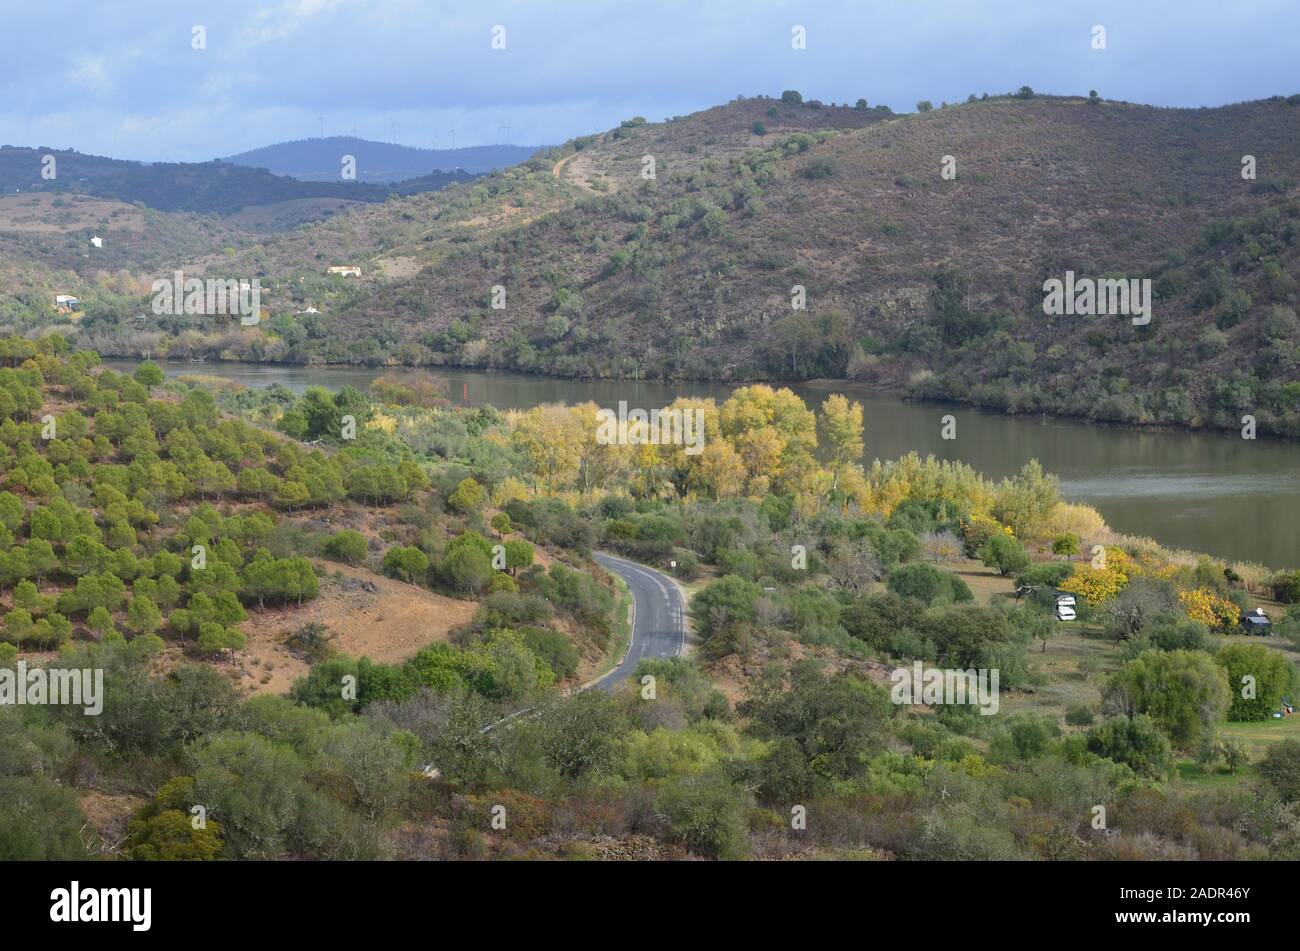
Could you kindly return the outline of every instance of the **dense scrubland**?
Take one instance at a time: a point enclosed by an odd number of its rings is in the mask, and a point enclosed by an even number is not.
[[[9,858],[777,858],[1294,858],[1300,848],[1300,744],[1279,711],[1296,688],[1293,658],[1300,639],[1300,574],[1283,566],[1229,564],[1111,533],[1094,510],[1060,501],[1054,478],[1031,462],[1017,477],[995,483],[964,466],[911,456],[862,468],[862,408],[839,395],[811,408],[787,390],[745,386],[724,402],[679,401],[705,418],[704,452],[671,445],[601,443],[593,404],[510,413],[449,405],[436,377],[396,370],[364,392],[245,390],[196,378],[167,383],[150,363],[128,376],[98,367],[98,356],[53,337],[0,340],[1,663],[104,669],[103,713],[52,705],[0,707],[0,855]],[[675,573],[690,593],[693,650],[686,657],[649,661],[612,694],[578,688],[614,662],[626,628],[626,595],[589,557],[602,548]],[[386,575],[410,599],[433,592],[466,607],[468,619],[402,657],[379,661],[338,649],[346,632],[306,618],[314,602]],[[919,660],[930,666],[1000,670],[1001,709],[892,703],[888,673]],[[268,635],[297,659],[303,673],[283,692],[245,675],[248,659]],[[1239,635],[1239,611],[1264,604],[1281,637]],[[1051,615],[1057,589],[1077,594],[1081,621],[1063,625]]]

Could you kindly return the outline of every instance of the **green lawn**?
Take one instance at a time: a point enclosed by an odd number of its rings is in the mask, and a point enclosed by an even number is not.
[[[1241,743],[1246,749],[1252,761],[1256,761],[1263,756],[1268,747],[1284,739],[1300,740],[1300,713],[1279,719],[1271,719],[1259,722],[1225,723],[1218,725],[1218,735],[1223,739],[1233,739]]]
[[[1247,767],[1235,775],[1229,773],[1217,766],[1207,768],[1192,760],[1182,760],[1175,764],[1175,772],[1170,778],[1171,785],[1202,790],[1230,787],[1254,773],[1253,767]]]
[[[1218,725],[1216,735],[1223,740],[1234,740],[1244,745],[1251,764],[1235,775],[1229,774],[1217,765],[1208,769],[1191,760],[1182,760],[1176,764],[1173,783],[1201,789],[1225,787],[1257,774],[1254,765],[1262,758],[1270,746],[1284,739],[1300,740],[1300,714],[1280,719],[1270,719],[1266,721],[1238,723],[1226,722]]]

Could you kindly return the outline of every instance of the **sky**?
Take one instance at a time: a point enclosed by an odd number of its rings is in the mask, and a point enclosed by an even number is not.
[[[970,94],[1008,92],[1027,84],[1045,93],[1084,94],[1095,88],[1106,98],[1178,107],[1210,106],[1300,91],[1300,0],[579,0],[35,0],[0,0],[0,144],[63,149],[148,161],[203,161],[290,139],[347,134],[429,148],[491,144],[550,144],[611,127],[634,114],[656,121],[747,96],[794,90],[826,102],[867,101],[910,112],[918,100],[958,101]],[[1097,26],[1105,29],[1105,49],[1093,49]],[[795,27],[803,27],[806,48],[794,49]]]

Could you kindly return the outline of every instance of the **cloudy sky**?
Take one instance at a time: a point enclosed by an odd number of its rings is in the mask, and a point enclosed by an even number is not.
[[[655,121],[748,95],[793,89],[830,103],[865,99],[903,111],[922,99],[955,101],[973,93],[1009,91],[1026,83],[1043,92],[1079,94],[1096,87],[1105,97],[1170,106],[1214,105],[1300,90],[1300,0],[646,0],[78,0],[5,0],[0,78],[0,144],[41,146],[145,160],[201,161],[292,138],[351,133],[425,147],[458,145],[556,143],[639,114]],[[806,28],[806,50],[791,49],[792,27]],[[1106,50],[1091,49],[1095,25],[1106,27]],[[491,48],[495,26],[504,27],[505,50]],[[206,49],[194,49],[196,26],[206,33]]]

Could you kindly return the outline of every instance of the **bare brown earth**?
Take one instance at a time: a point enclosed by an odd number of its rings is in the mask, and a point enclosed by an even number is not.
[[[119,202],[85,196],[58,196],[50,194],[23,194],[0,197],[0,231],[35,233],[57,233],[93,229],[140,232],[144,229],[145,219],[142,209]]]
[[[447,640],[451,629],[469,621],[477,607],[473,602],[461,601],[361,569],[326,562],[328,571],[317,598],[303,604],[249,611],[249,617],[242,625],[248,646],[229,667],[240,688],[251,694],[287,693],[294,680],[306,673],[310,664],[289,652],[284,640],[293,631],[310,622],[322,623],[335,635],[331,644],[336,650],[353,657],[366,656],[378,662],[400,663],[430,643]]]
[[[126,836],[127,826],[132,816],[149,801],[145,796],[125,794],[111,794],[88,788],[80,793],[78,801],[86,822],[81,831],[81,838],[89,855],[111,854],[116,853]]]

